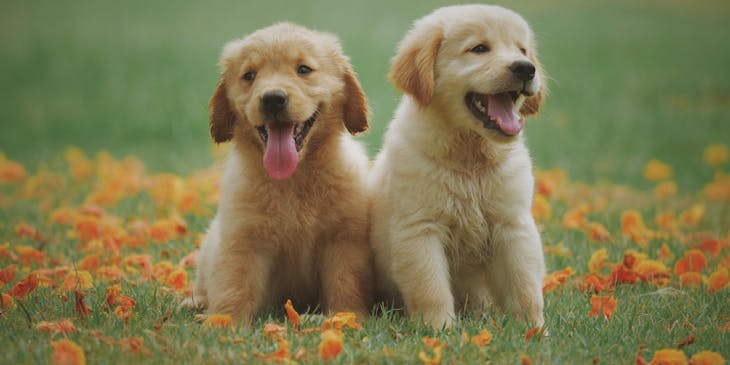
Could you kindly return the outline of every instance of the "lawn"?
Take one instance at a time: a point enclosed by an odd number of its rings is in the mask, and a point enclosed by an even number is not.
[[[195,275],[193,253],[216,207],[218,162],[226,147],[213,148],[208,135],[207,102],[216,84],[218,55],[224,42],[277,21],[288,20],[338,34],[360,77],[373,111],[370,131],[360,138],[374,155],[399,97],[384,76],[396,45],[413,20],[447,2],[423,1],[395,4],[380,0],[354,3],[319,0],[310,2],[258,1],[163,2],[78,0],[65,2],[12,0],[5,3],[0,18],[0,259],[0,364],[43,363],[82,351],[88,363],[236,363],[272,361],[321,362],[330,355],[335,363],[538,363],[565,364],[650,362],[675,349],[688,359],[706,350],[730,359],[730,191],[730,126],[730,46],[730,5],[723,1],[523,1],[501,2],[525,15],[538,36],[541,60],[549,74],[551,92],[540,115],[527,121],[526,132],[538,180],[534,214],[541,227],[549,274],[545,284],[547,336],[514,319],[487,309],[481,316],[461,317],[454,328],[440,332],[416,325],[388,310],[358,325],[343,315],[334,318],[306,317],[296,328],[285,316],[284,304],[258,317],[254,324],[199,325],[192,312],[174,310]]]

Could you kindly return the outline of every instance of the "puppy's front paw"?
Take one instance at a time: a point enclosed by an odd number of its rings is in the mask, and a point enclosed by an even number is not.
[[[203,296],[191,296],[184,299],[180,302],[178,306],[178,310],[184,308],[186,308],[198,311],[207,308],[208,302],[207,304],[207,299]]]

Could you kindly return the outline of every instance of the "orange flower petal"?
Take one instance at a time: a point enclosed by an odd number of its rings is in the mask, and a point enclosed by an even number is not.
[[[608,255],[606,248],[601,248],[593,253],[588,263],[588,268],[590,273],[596,273],[600,272]]]
[[[17,265],[13,264],[6,267],[0,270],[0,285],[5,283],[9,283],[13,281],[15,279],[17,271]]]
[[[596,222],[592,222],[589,226],[589,235],[592,241],[597,241],[602,242],[609,241],[611,237],[610,234],[604,225]]]
[[[728,159],[730,153],[727,146],[722,144],[712,144],[707,146],[703,152],[703,159],[705,163],[712,167],[719,167],[723,165]]]
[[[321,335],[321,341],[318,347],[319,352],[320,356],[323,360],[328,361],[335,359],[339,354],[342,350],[343,346],[343,335],[341,332],[334,330],[325,330]]]
[[[58,341],[51,341],[51,345],[54,350],[51,360],[52,363],[58,365],[86,365],[86,359],[83,349],[79,345],[72,341],[67,339],[62,339]]]
[[[230,315],[220,314],[212,314],[206,318],[202,324],[210,328],[225,328],[229,327],[232,321],[232,317]]]
[[[716,352],[708,351],[702,351],[692,356],[689,362],[690,365],[721,365],[725,364],[725,360],[722,355]]]
[[[656,159],[651,159],[644,168],[643,172],[646,179],[650,181],[656,181],[663,180],[671,178],[673,173],[672,168],[668,165]]]
[[[290,322],[295,328],[299,328],[299,327],[301,323],[301,318],[300,316],[294,308],[292,303],[290,299],[288,299],[285,304],[285,310],[288,318]]]
[[[566,282],[567,278],[571,276],[575,273],[573,269],[570,266],[566,268],[552,273],[547,273],[543,279],[543,293],[550,291],[563,284]]]
[[[42,332],[47,332],[53,335],[57,334],[61,334],[65,336],[72,333],[76,332],[76,328],[71,320],[67,319],[63,319],[63,320],[56,322],[41,321],[34,327],[38,330]]]
[[[356,313],[351,312],[338,312],[332,317],[326,320],[322,325],[322,329],[326,330],[329,329],[335,329],[340,330],[344,327],[348,327],[354,329],[360,329],[361,327],[357,319]]]
[[[617,303],[615,299],[611,296],[603,296],[593,295],[590,300],[592,308],[590,313],[589,311],[589,316],[597,316],[600,312],[606,320],[612,317],[617,307]]]
[[[688,363],[685,353],[681,350],[667,349],[663,349],[655,352],[653,357],[649,364],[652,365],[687,365]]]
[[[729,270],[726,268],[720,268],[711,274],[707,282],[708,288],[711,293],[715,293],[718,292],[726,287],[730,284],[730,279]]]
[[[10,295],[15,298],[21,298],[27,295],[31,292],[37,287],[39,282],[37,273],[32,271],[28,276],[17,283],[9,292]]]
[[[270,337],[275,336],[273,337],[278,337],[283,334],[287,331],[286,327],[284,327],[275,323],[265,323],[264,325],[263,332],[265,336]]]
[[[418,358],[422,361],[424,365],[436,365],[440,364],[442,351],[442,346],[438,346],[432,349],[433,353],[433,357],[429,357],[424,351],[419,351],[418,356]]]
[[[492,335],[488,330],[484,329],[480,333],[476,335],[471,338],[471,343],[479,346],[483,346],[489,344],[491,341],[493,336]]]

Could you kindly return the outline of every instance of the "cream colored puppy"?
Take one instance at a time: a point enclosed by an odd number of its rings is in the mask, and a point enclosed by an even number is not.
[[[488,296],[498,308],[513,312],[538,326],[543,324],[543,300],[541,287],[545,268],[540,237],[531,213],[533,186],[531,161],[521,134],[525,116],[536,113],[543,98],[544,76],[537,59],[533,34],[524,19],[514,12],[498,6],[468,5],[441,8],[416,22],[400,44],[389,75],[394,84],[405,93],[386,134],[383,148],[377,158],[368,184],[373,198],[371,238],[375,250],[380,297],[387,299],[401,296],[412,319],[421,318],[437,328],[451,325],[458,309],[480,310]]]
[[[281,23],[259,30],[244,38],[230,42],[224,48],[220,63],[223,68],[218,86],[210,102],[210,133],[216,143],[232,141],[233,145],[224,167],[218,211],[201,245],[193,294],[182,303],[187,306],[207,308],[207,314],[222,313],[249,320],[261,309],[267,307],[280,308],[289,297],[298,308],[318,308],[324,311],[352,311],[366,317],[371,306],[373,284],[372,253],[368,238],[366,183],[368,159],[364,149],[350,135],[367,129],[368,107],[363,91],[335,36],[310,30],[293,24]]]

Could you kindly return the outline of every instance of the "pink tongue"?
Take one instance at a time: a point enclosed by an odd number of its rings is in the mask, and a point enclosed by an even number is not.
[[[488,103],[487,107],[489,117],[496,122],[502,131],[507,134],[513,136],[518,134],[524,126],[524,119],[519,116],[515,110],[514,103],[509,93],[502,93],[488,95]]]
[[[275,123],[265,125],[268,137],[264,154],[263,161],[265,167],[270,177],[274,179],[286,179],[290,177],[296,169],[298,157],[293,136],[294,124],[288,123]]]

